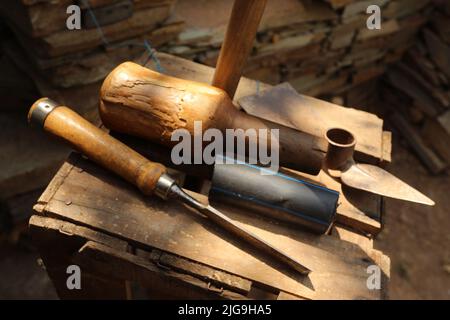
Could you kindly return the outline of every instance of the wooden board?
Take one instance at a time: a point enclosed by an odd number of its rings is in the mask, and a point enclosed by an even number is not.
[[[149,298],[209,299],[213,298],[246,299],[237,292],[245,293],[250,292],[252,284],[244,279],[227,274],[215,269],[209,276],[214,279],[208,279],[208,273],[198,268],[192,267],[193,263],[178,257],[155,250],[148,252],[131,249],[127,242],[91,229],[73,224],[62,220],[34,215],[30,220],[30,233],[34,242],[37,246],[48,273],[57,290],[59,297],[63,299],[129,299],[133,296],[128,284],[132,281],[141,287],[150,289],[152,293]],[[67,278],[66,269],[69,264],[77,264],[82,269],[81,290],[68,290],[66,284]],[[184,272],[177,272],[172,264],[176,264],[178,268],[182,268]],[[231,286],[234,290],[228,290]]]
[[[98,233],[93,230],[75,225],[64,223],[63,221],[34,216],[30,220],[30,233],[43,261],[45,264],[45,269],[53,283],[60,299],[127,299],[127,284],[124,280],[111,279],[107,279],[92,273],[83,267],[81,267],[81,282],[82,290],[70,290],[67,285],[68,275],[66,271],[69,265],[77,264],[72,260],[74,256],[83,244],[88,240],[95,241],[108,247],[113,248],[119,252],[124,252],[127,248],[127,242],[104,234]]]
[[[283,83],[271,89],[256,95],[247,96],[240,99],[239,103],[244,110],[249,113],[314,135],[324,137],[326,132],[329,128],[342,127],[352,132],[356,139],[357,143],[355,148],[357,152],[368,154],[372,156],[381,155],[382,141],[382,120],[375,115],[362,111],[354,109],[339,107],[331,103],[304,95],[298,94],[292,86],[288,83]],[[374,140],[379,143],[375,149]]]
[[[314,271],[307,277],[293,274],[222,232],[197,213],[176,203],[161,201],[153,197],[144,197],[132,186],[79,156],[72,156],[61,169],[38,202],[34,209],[41,214],[53,216],[92,228],[120,238],[142,248],[155,248],[178,255],[276,289],[298,296],[311,299],[380,299],[380,291],[366,289],[367,267],[377,263],[368,254],[357,245],[328,236],[318,236],[299,230],[290,229],[235,210],[218,207],[234,220],[299,260]]]

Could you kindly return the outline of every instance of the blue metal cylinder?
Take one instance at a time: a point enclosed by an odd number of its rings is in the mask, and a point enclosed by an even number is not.
[[[277,172],[269,172],[268,169],[245,163],[223,164],[215,163],[212,181],[212,185],[209,195],[210,202],[218,202],[240,207],[266,216],[272,219],[301,227],[313,232],[322,234],[328,231],[335,219],[339,196],[339,192]]]

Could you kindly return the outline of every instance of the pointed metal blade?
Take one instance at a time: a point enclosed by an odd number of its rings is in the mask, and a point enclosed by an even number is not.
[[[308,274],[310,270],[292,257],[281,251],[257,235],[241,227],[221,212],[209,205],[199,210],[209,218],[230,232],[238,236],[243,240],[275,258],[279,261],[289,266],[304,275]]]
[[[435,202],[390,173],[374,165],[362,164],[358,164],[354,163],[347,171],[342,172],[341,177],[342,182],[348,186],[384,196],[392,198],[404,200],[423,204],[433,206]]]
[[[311,270],[304,266],[300,262],[278,249],[257,235],[240,226],[226,215],[209,205],[202,203],[185,192],[176,184],[172,184],[170,190],[173,196],[175,196],[186,204],[202,213],[218,225],[251,245],[281,262],[302,274],[307,275]]]

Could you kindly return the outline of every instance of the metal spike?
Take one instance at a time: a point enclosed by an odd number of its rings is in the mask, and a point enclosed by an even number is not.
[[[398,199],[434,206],[435,202],[420,192],[390,173],[376,166],[365,164],[357,164],[355,163],[346,170],[341,173],[341,179],[343,183],[351,187],[388,197]]]

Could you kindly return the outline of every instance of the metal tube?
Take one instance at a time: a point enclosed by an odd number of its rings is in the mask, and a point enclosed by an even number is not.
[[[334,221],[339,195],[336,191],[282,174],[273,172],[257,166],[242,163],[232,164],[215,164],[212,181],[212,185],[209,196],[211,203],[220,202],[244,208],[264,215],[276,220],[300,226],[316,233],[322,234],[327,232]],[[266,175],[262,175],[260,170],[265,170]]]

